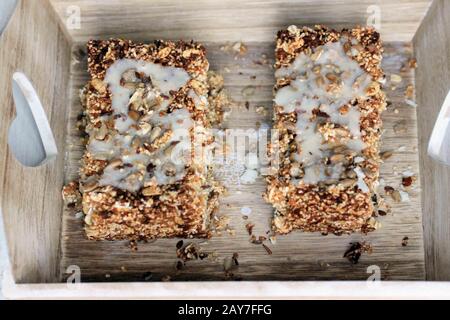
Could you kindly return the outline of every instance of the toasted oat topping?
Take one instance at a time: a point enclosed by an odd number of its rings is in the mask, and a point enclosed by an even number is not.
[[[137,44],[130,41],[112,39],[107,41],[89,41],[88,46],[88,59],[91,81],[83,92],[82,99],[86,117],[85,129],[89,137],[80,172],[80,186],[87,238],[93,239],[134,241],[162,237],[210,237],[211,216],[218,206],[218,199],[223,189],[214,179],[208,167],[207,149],[215,142],[207,129],[213,124],[212,119],[220,119],[220,103],[209,109],[209,98],[210,88],[207,80],[208,64],[203,46],[194,43],[157,41],[153,44]],[[192,157],[199,146],[202,152],[201,157]]]
[[[276,208],[272,228],[278,233],[287,233],[295,229],[339,234],[354,232],[369,232],[380,226],[372,216],[377,214],[371,197],[379,175],[379,141],[381,129],[381,113],[386,107],[385,96],[381,89],[383,73],[380,67],[382,48],[378,33],[370,28],[357,28],[340,32],[321,26],[300,28],[293,26],[278,33],[276,52],[275,121],[274,127],[279,131],[279,169],[267,178],[268,188],[265,197]]]

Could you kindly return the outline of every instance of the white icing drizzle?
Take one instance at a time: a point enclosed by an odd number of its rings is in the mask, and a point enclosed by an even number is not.
[[[177,91],[188,83],[190,79],[189,75],[184,69],[164,66],[150,62],[127,59],[117,61],[108,68],[104,81],[108,85],[111,95],[115,133],[107,136],[106,140],[101,141],[92,136],[87,147],[89,152],[97,159],[112,160],[104,170],[99,180],[99,184],[103,186],[110,185],[125,190],[135,192],[148,185],[159,185],[170,184],[183,179],[186,173],[186,167],[191,159],[191,132],[194,128],[195,123],[187,109],[177,109],[170,113],[165,112],[170,103],[171,91]],[[159,105],[155,106],[153,112],[144,120],[136,122],[128,115],[130,98],[136,90],[122,85],[121,80],[124,73],[129,70],[134,70],[145,75],[151,79],[151,94],[157,97],[165,97]],[[160,127],[163,134],[167,129],[172,131],[171,137],[162,148],[150,154],[136,152],[136,148],[132,146],[133,140],[138,138],[143,142],[151,142],[152,128]],[[196,96],[195,103],[203,102],[207,98]],[[117,167],[113,162],[119,158],[123,165]],[[171,146],[173,151],[165,153],[166,146]],[[165,175],[169,167],[173,174]],[[147,126],[147,130],[142,126],[142,122]],[[150,164],[152,170],[146,170]],[[108,120],[106,116],[102,121]]]
[[[292,78],[291,83],[287,86],[280,88],[277,92],[274,100],[276,105],[281,106],[285,113],[297,112],[297,141],[300,151],[294,156],[295,160],[302,164],[305,175],[301,180],[293,179],[293,181],[308,184],[316,184],[321,181],[332,179],[339,179],[340,174],[346,169],[341,164],[333,165],[325,165],[323,160],[333,154],[329,144],[325,140],[322,134],[318,129],[318,125],[324,122],[335,124],[349,132],[350,138],[343,143],[347,148],[360,153],[366,147],[361,138],[360,119],[360,112],[357,106],[351,106],[350,102],[356,98],[363,98],[367,96],[366,91],[372,80],[371,76],[360,67],[357,62],[347,55],[344,50],[343,45],[348,40],[345,36],[338,41],[317,47],[311,56],[302,52],[290,66],[278,69],[275,74],[277,78]],[[313,116],[314,109],[327,114],[328,118]],[[348,105],[348,112],[340,112],[339,108]],[[332,90],[337,83],[338,89]]]

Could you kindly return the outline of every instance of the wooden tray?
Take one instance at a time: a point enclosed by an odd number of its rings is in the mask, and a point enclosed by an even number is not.
[[[234,237],[225,231],[209,240],[185,240],[185,244],[194,241],[205,252],[217,255],[213,260],[189,261],[183,269],[177,270],[176,244],[180,239],[164,239],[138,244],[138,251],[131,250],[128,242],[100,242],[90,241],[85,238],[82,219],[76,219],[73,210],[65,211],[63,217],[61,275],[72,264],[80,267],[83,281],[140,281],[152,274],[151,280],[158,281],[167,276],[172,280],[223,280],[230,279],[253,280],[363,280],[373,273],[366,268],[376,264],[381,270],[381,278],[385,280],[424,280],[424,259],[420,201],[420,182],[415,182],[410,193],[410,201],[398,204],[389,197],[387,201],[393,205],[392,214],[378,219],[384,227],[366,236],[359,234],[341,236],[313,234],[298,232],[276,237],[276,243],[265,242],[272,252],[271,256],[262,246],[250,243],[245,224],[254,223],[254,234],[268,237],[269,223],[273,210],[262,198],[265,187],[264,179],[260,178],[253,184],[245,185],[231,179],[224,180],[229,192],[223,200],[218,216],[228,216],[231,220],[229,226],[235,233]],[[235,54],[224,49],[231,47],[232,43],[206,43],[211,69],[224,74],[226,87],[234,102],[231,115],[223,127],[233,129],[249,129],[265,123],[270,127],[272,115],[273,61],[274,42],[248,42],[248,54],[236,59]],[[398,74],[404,79],[393,91],[389,81],[386,90],[391,104],[383,116],[385,133],[382,142],[382,150],[394,150],[394,155],[383,165],[381,175],[387,185],[397,188],[401,182],[402,172],[411,171],[419,177],[416,116],[415,109],[405,103],[405,92],[407,85],[414,84],[413,71],[408,67],[404,70],[412,56],[411,45],[399,43],[387,43],[383,66],[387,75]],[[84,148],[75,124],[81,111],[78,92],[89,81],[84,45],[73,46],[72,68],[70,73],[72,97],[66,158],[66,181],[77,179],[80,159]],[[373,245],[373,253],[362,257],[359,264],[353,265],[342,256],[351,243],[365,240]],[[233,277],[225,274],[224,266],[234,253],[238,254],[239,265],[232,268]],[[253,212],[244,221],[241,207],[249,207]],[[395,133],[393,128],[400,123],[405,124],[406,132]],[[256,106],[263,106],[267,111],[267,117],[255,112]],[[408,246],[402,246],[403,237],[409,237]],[[246,93],[249,87],[255,92],[248,97]],[[261,65],[262,57],[267,57],[268,62]]]
[[[300,0],[296,1],[201,1],[187,0],[179,7],[169,0],[145,1],[115,1],[107,6],[94,1],[74,0],[20,1],[11,22],[0,39],[0,80],[4,87],[0,94],[4,107],[0,121],[0,133],[4,138],[15,115],[11,94],[11,75],[19,69],[29,76],[40,97],[54,134],[59,153],[56,160],[37,168],[25,168],[14,159],[4,139],[0,139],[0,195],[13,278],[16,283],[46,283],[63,281],[67,266],[78,265],[81,269],[82,281],[138,281],[144,279],[158,281],[169,274],[173,280],[228,280],[223,271],[223,260],[239,252],[239,267],[233,269],[234,279],[253,280],[363,280],[368,278],[367,267],[373,265],[380,267],[382,280],[423,280],[426,265],[427,279],[450,280],[448,264],[448,231],[450,227],[449,170],[430,161],[425,153],[428,137],[448,88],[450,70],[447,59],[450,37],[448,33],[450,5],[446,0],[436,0],[424,19],[432,0],[401,0],[377,2],[381,11],[381,31],[386,49],[384,68],[387,74],[400,74],[404,80],[395,90],[386,89],[392,104],[384,115],[385,127],[382,150],[398,150],[382,167],[382,175],[387,185],[398,186],[402,171],[409,170],[422,177],[423,193],[418,180],[410,194],[410,201],[393,205],[393,214],[381,218],[382,228],[366,236],[358,235],[335,237],[297,232],[278,238],[275,245],[267,243],[273,253],[269,256],[263,248],[249,243],[245,227],[247,221],[255,224],[255,234],[262,235],[267,231],[271,208],[260,199],[265,186],[262,180],[247,186],[230,185],[220,213],[231,218],[230,227],[236,231],[235,237],[224,233],[202,245],[205,252],[217,252],[218,261],[189,261],[181,272],[176,272],[175,239],[139,244],[137,252],[132,252],[125,242],[89,242],[84,239],[81,222],[64,210],[59,192],[64,184],[76,177],[81,148],[74,125],[74,120],[80,109],[76,91],[87,81],[85,58],[78,53],[89,38],[119,37],[148,42],[156,38],[195,39],[206,44],[212,69],[223,74],[230,94],[238,102],[250,101],[250,109],[235,110],[226,124],[228,128],[253,128],[257,122],[269,122],[270,114],[265,118],[253,111],[253,107],[261,105],[270,110],[272,96],[273,72],[270,68],[252,63],[264,53],[272,60],[274,32],[291,24],[308,25],[319,23],[339,28],[366,23],[371,1]],[[358,265],[352,265],[342,257],[350,242],[363,240],[373,244],[373,254],[363,255]],[[222,45],[242,40],[249,48],[248,56],[237,60],[219,49]],[[417,84],[418,108],[412,108],[404,102],[405,86]],[[414,71],[401,69],[412,55],[413,47],[419,64],[414,81]],[[408,127],[405,133],[396,134],[392,127],[403,119]],[[256,93],[247,99],[242,96],[242,89],[249,85],[256,86]],[[252,207],[252,214],[244,221],[240,211],[243,206]],[[79,9],[81,28],[74,28],[70,23]],[[422,232],[421,194],[424,210],[424,236]],[[211,292],[222,287],[205,285],[205,292]],[[402,246],[403,237],[409,237],[408,246]],[[186,291],[203,286],[195,282]],[[242,287],[252,291],[256,288],[243,283]],[[290,293],[288,282],[279,282]],[[150,284],[157,290],[167,288],[156,284]],[[336,283],[337,288],[345,288],[349,294],[348,287]],[[295,288],[303,288],[300,282],[294,282]],[[143,293],[149,284],[140,284]],[[255,285],[264,287],[267,283],[256,282]],[[25,296],[32,293],[27,285]],[[416,111],[421,123],[416,123]]]

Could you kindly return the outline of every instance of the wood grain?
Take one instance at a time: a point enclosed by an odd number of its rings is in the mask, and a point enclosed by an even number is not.
[[[55,20],[51,7],[41,1],[21,1],[6,30],[0,39],[0,82],[2,86],[0,93],[1,108],[0,129],[0,197],[13,272],[17,282],[24,283],[55,281],[60,273],[58,269],[62,202],[60,194],[63,183],[66,116],[67,117],[65,100],[68,88],[68,68],[70,57],[70,51],[67,43]],[[10,123],[15,116],[11,90],[12,73],[17,70],[22,71],[29,77],[38,93],[54,133],[60,154],[56,160],[38,168],[26,168],[13,158],[7,144],[7,134]]]
[[[185,0],[181,1],[159,0],[118,0],[110,2],[78,0],[50,0],[64,27],[68,18],[67,9],[71,6],[77,6],[81,11],[81,29],[66,30],[74,42],[86,41],[92,37],[114,37],[118,36],[130,39],[152,39],[156,38],[189,39],[194,38],[199,41],[215,41],[219,38],[225,41],[273,41],[275,32],[290,24],[306,25],[325,24],[339,28],[353,26],[357,24],[366,25],[368,16],[367,10],[370,5],[378,5],[381,11],[381,32],[385,41],[411,41],[432,0],[348,0],[344,1],[326,0],[252,0],[248,1],[234,0],[213,1],[207,0]]]
[[[169,274],[172,280],[228,280],[223,267],[224,259],[230,259],[233,253],[239,253],[239,266],[232,269],[233,279],[259,280],[363,280],[368,278],[367,267],[373,265],[380,266],[382,280],[424,280],[424,257],[422,235],[420,194],[420,183],[415,183],[410,193],[411,201],[393,205],[393,214],[380,219],[383,226],[380,230],[365,236],[359,234],[338,237],[333,235],[326,236],[297,232],[277,237],[277,244],[266,243],[273,253],[269,255],[262,246],[250,243],[245,223],[255,223],[254,234],[266,236],[272,211],[271,207],[264,202],[261,196],[265,189],[263,179],[258,179],[253,185],[239,185],[228,181],[229,195],[223,199],[220,214],[231,217],[230,227],[236,231],[235,237],[224,232],[207,242],[194,240],[205,252],[217,254],[217,261],[189,261],[181,271],[176,271],[176,239],[162,239],[149,243],[139,243],[137,252],[131,251],[126,242],[86,241],[82,227],[82,220],[76,218],[73,211],[65,210],[63,217],[63,227],[61,273],[63,277],[67,266],[76,265],[81,268],[82,281],[140,281],[144,280],[157,281]],[[211,68],[223,73],[228,91],[240,107],[236,107],[225,124],[225,128],[255,128],[258,122],[270,124],[272,99],[273,71],[269,66],[273,61],[273,42],[252,42],[247,44],[250,52],[243,58],[235,59],[233,55],[220,49],[225,43],[207,43],[208,52]],[[418,174],[417,134],[415,109],[405,104],[404,93],[406,86],[414,82],[413,72],[409,70],[400,71],[412,54],[412,46],[399,43],[388,43],[386,47],[384,66],[387,73],[402,74],[403,80],[394,91],[386,90],[392,105],[384,115],[385,129],[383,140],[383,150],[399,150],[382,167],[382,175],[387,185],[398,187],[401,181],[401,173],[408,169]],[[66,182],[77,178],[77,172],[83,147],[80,143],[79,134],[74,128],[76,119],[81,110],[77,92],[88,80],[83,44],[76,44],[73,49],[75,60],[71,70],[72,89],[66,167]],[[369,241],[373,246],[374,253],[362,257],[359,264],[352,265],[343,256],[351,241]],[[396,134],[393,130],[394,124],[406,120],[407,128],[406,133]],[[239,209],[245,206],[250,207],[252,211],[247,221],[243,219]],[[255,93],[249,97],[243,97],[242,89],[254,85]],[[270,112],[266,117],[255,113],[255,106],[263,106]],[[265,54],[270,62],[267,66],[256,63]],[[402,246],[402,238],[409,237],[408,247]],[[249,111],[245,106],[245,101],[249,101]]]
[[[417,94],[419,127],[420,164],[422,169],[421,176],[423,186],[423,200],[424,224],[427,270],[427,280],[450,280],[450,168],[439,163],[427,156],[427,146],[435,122],[440,109],[450,87],[450,1],[438,0],[433,5],[414,39],[414,48],[418,64],[416,75]]]

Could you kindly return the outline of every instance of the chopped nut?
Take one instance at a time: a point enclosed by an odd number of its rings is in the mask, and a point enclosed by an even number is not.
[[[159,59],[163,59],[168,56],[169,56],[170,52],[171,52],[171,48],[170,47],[166,47],[162,49],[158,52],[158,57]]]
[[[161,191],[159,187],[155,186],[149,186],[151,187],[147,187],[142,190],[142,194],[145,196],[151,196],[160,195],[161,193]]]
[[[131,97],[129,103],[129,109],[135,111],[140,110],[144,102],[143,97],[145,90],[142,88],[138,88]]]
[[[91,83],[92,87],[101,94],[107,93],[106,92],[107,88],[105,83],[100,79],[96,78],[92,79],[90,83]]]
[[[143,136],[148,134],[152,128],[151,124],[147,122],[140,122],[139,124],[138,122],[138,127],[137,134]]]
[[[311,60],[315,62],[315,61],[319,60],[323,52],[323,49],[321,48],[317,50],[311,55]]]
[[[82,185],[82,192],[85,193],[90,192],[94,190],[98,187],[99,187],[98,181],[93,181]]]
[[[116,159],[112,160],[109,164],[109,166],[113,168],[117,168],[123,166],[123,161],[120,159]]]
[[[128,113],[128,116],[135,121],[138,121],[140,117],[140,116],[139,112],[138,112],[134,110],[130,110]]]
[[[104,140],[106,137],[108,133],[108,129],[105,123],[102,122],[100,128],[96,131],[95,135],[95,139],[100,140]]]
[[[343,162],[345,159],[345,155],[341,154],[335,154],[331,156],[329,160],[330,160],[331,163],[336,163]]]

